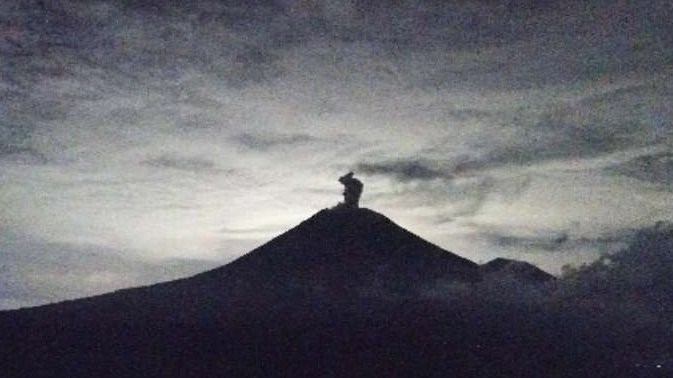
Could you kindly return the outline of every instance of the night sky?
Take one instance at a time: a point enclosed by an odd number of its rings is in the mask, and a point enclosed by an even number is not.
[[[340,176],[352,169],[365,186],[360,205],[384,214],[402,226],[452,252],[481,263],[499,256],[525,260],[558,275],[563,265],[585,263],[622,246],[639,229],[673,218],[673,4],[667,0],[616,1],[494,0],[432,1],[285,0],[229,1],[11,1],[0,2],[0,309],[39,304],[181,277],[224,264],[341,200]]]

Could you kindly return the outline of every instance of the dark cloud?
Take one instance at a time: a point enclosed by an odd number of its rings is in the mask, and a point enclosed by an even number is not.
[[[268,21],[268,9],[264,7],[213,1],[191,1],[180,4],[164,2],[153,4],[142,2],[125,3],[111,2],[84,3],[64,0],[56,1],[26,1],[3,12],[7,19],[0,22],[11,35],[11,42],[3,51],[10,54],[15,64],[9,65],[17,78],[55,76],[69,76],[81,74],[82,69],[105,69],[108,82],[115,78],[129,85],[137,85],[139,80],[173,80],[188,67],[221,74],[222,78],[238,86],[248,81],[255,82],[276,76],[272,51],[259,49],[261,39],[268,39],[268,33],[263,26]],[[30,56],[30,60],[21,57]]]
[[[670,314],[673,309],[673,298],[670,294],[673,290],[673,285],[670,277],[673,273],[673,227],[671,223],[660,222],[655,225],[631,232],[627,246],[615,252],[607,254],[595,262],[578,267],[564,267],[564,279],[560,288],[555,297],[571,306],[586,307],[599,313],[612,311],[616,314],[620,314],[639,321],[657,323],[670,333]]]
[[[446,283],[440,283],[426,290],[425,295],[454,304],[469,302],[472,297],[495,308],[527,310],[533,317],[538,316],[548,319],[562,319],[586,326],[593,330],[600,329],[611,335],[613,342],[611,347],[621,351],[644,371],[668,371],[673,360],[669,341],[673,334],[670,323],[670,314],[673,309],[673,281],[669,280],[673,271],[673,224],[661,222],[656,225],[638,230],[627,230],[619,237],[629,241],[626,246],[605,256],[596,262],[580,267],[567,267],[561,278],[544,284],[531,285],[511,277],[501,276],[486,277],[483,281],[469,287]]]
[[[0,119],[0,158],[14,160],[31,163],[37,163],[41,164],[47,162],[47,157],[32,146],[30,138],[33,131],[33,127],[23,125],[19,123],[14,123],[11,119],[5,122]]]
[[[256,47],[252,47],[235,55],[229,72],[224,76],[228,83],[234,87],[238,87],[254,83],[260,83],[280,77],[283,73],[283,69],[277,62],[279,57],[271,51]]]
[[[317,141],[317,139],[307,134],[265,134],[243,133],[233,138],[234,141],[247,148],[262,151],[282,146],[292,146],[303,145],[308,143]]]
[[[478,168],[483,167],[467,166],[475,162],[465,157],[459,157],[451,160],[411,159],[386,160],[376,163],[360,163],[355,166],[355,172],[360,173],[366,176],[375,175],[389,177],[401,185],[396,186],[394,192],[398,206],[402,205],[408,207],[430,206],[438,209],[437,215],[432,218],[434,226],[452,222],[459,218],[476,215],[487,201],[495,196],[499,202],[509,202],[517,199],[530,185],[532,180],[530,176],[525,174],[497,177],[486,172],[478,172]],[[378,196],[382,200],[386,200],[386,196]]]
[[[595,310],[606,315],[611,312],[617,318],[637,319],[646,322],[652,321],[659,322],[670,330],[669,315],[673,308],[673,298],[669,295],[673,290],[673,285],[668,277],[673,273],[673,256],[670,252],[673,248],[673,223],[662,221],[650,226],[635,230],[629,229],[609,237],[582,241],[594,243],[624,242],[623,246],[605,254],[598,260],[581,266],[566,266],[561,280],[545,288],[543,296],[532,297],[521,296],[521,291],[511,293],[511,287],[499,287],[498,296],[505,294],[510,297],[500,299],[517,301],[525,299],[534,299],[539,303],[547,306],[545,311],[554,311],[558,309],[555,305],[562,303],[565,311],[579,313]],[[517,243],[531,240],[537,243],[545,238],[506,238]],[[559,240],[548,239],[548,244],[558,244]],[[492,283],[485,281],[485,288],[489,288]],[[567,239],[560,242],[573,242]],[[503,240],[499,235],[497,239]],[[523,289],[519,286],[517,290]]]
[[[628,147],[643,146],[645,141],[632,138],[642,131],[627,120],[621,120],[613,122],[602,120],[590,120],[578,122],[561,117],[557,118],[550,117],[542,120],[529,130],[531,135],[522,140],[523,144],[499,148],[490,153],[489,159],[495,162],[499,161],[505,164],[514,164],[525,165],[531,162],[558,159],[566,159],[589,158],[609,153]]]
[[[662,187],[670,190],[673,183],[673,152],[662,152],[648,155],[640,156],[617,166],[608,168],[608,171],[633,177],[645,181],[661,185]]]
[[[556,250],[563,246],[563,244],[567,242],[569,237],[567,233],[560,233],[546,237],[525,237],[502,234],[491,233],[489,234],[482,234],[481,236],[497,246],[509,248],[513,247],[528,248],[537,248],[550,251]]]
[[[652,83],[644,85],[627,86],[595,95],[588,96],[577,101],[559,104],[537,116],[532,120],[519,119],[516,115],[510,124],[495,132],[512,133],[506,139],[492,145],[485,143],[477,143],[472,154],[454,158],[451,172],[457,174],[467,174],[486,169],[505,166],[525,166],[551,160],[585,159],[592,158],[631,148],[638,148],[660,143],[664,144],[673,140],[673,120],[666,104],[669,100],[673,101],[673,94],[667,84]],[[660,164],[659,169],[666,169]]]
[[[22,163],[35,164],[45,164],[49,162],[48,158],[43,154],[33,148],[27,146],[8,144],[0,144],[0,156],[6,160]]]
[[[218,172],[223,170],[219,169],[215,162],[206,159],[194,157],[182,157],[165,155],[162,156],[146,160],[143,163],[150,166],[161,168],[173,169],[177,170],[195,172],[197,173],[202,172]]]
[[[457,121],[482,120],[493,120],[499,115],[494,112],[481,109],[471,108],[456,108],[454,109],[443,109],[442,113],[444,116]]]
[[[34,125],[30,117],[30,110],[26,104],[26,97],[15,90],[5,90],[0,92],[0,96],[4,97],[0,105],[0,115],[3,115],[0,119],[0,145],[4,151],[13,147],[18,147],[28,142],[31,133],[34,128]]]
[[[515,233],[508,233],[505,231],[486,230],[478,233],[475,237],[500,248],[505,248],[509,250],[533,251],[552,252],[561,252],[565,251],[569,248],[574,248],[578,246],[587,247],[590,249],[606,249],[609,244],[620,243],[625,243],[628,239],[628,234],[618,235],[610,235],[598,236],[591,238],[574,236],[566,231],[540,231],[531,236],[525,236]]]
[[[444,179],[451,178],[451,175],[435,167],[432,162],[426,160],[416,159],[401,160],[388,161],[376,163],[360,163],[356,165],[356,172],[368,175],[380,175],[389,176],[403,182],[418,180],[425,181],[425,180]]]

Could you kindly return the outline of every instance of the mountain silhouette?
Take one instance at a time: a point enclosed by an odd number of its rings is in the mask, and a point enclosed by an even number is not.
[[[0,312],[0,377],[416,377],[456,377],[591,376],[596,370],[616,376],[625,370],[605,353],[606,344],[613,348],[618,343],[605,328],[561,312],[544,311],[537,305],[490,301],[474,289],[482,279],[483,267],[431,244],[372,210],[354,207],[340,207],[320,211],[297,226],[225,266],[183,279],[33,308]]]
[[[484,276],[495,276],[513,279],[519,281],[535,283],[541,283],[555,280],[554,276],[546,272],[527,262],[517,260],[502,258],[496,258],[486,263],[481,265],[481,271]]]
[[[273,291],[297,288],[313,290],[327,290],[335,294],[354,295],[360,294],[373,285],[384,285],[384,289],[401,294],[411,294],[423,285],[432,285],[434,281],[441,280],[476,282],[481,278],[478,265],[426,241],[399,226],[384,216],[368,209],[343,207],[323,210],[294,228],[227,265],[194,277],[197,281],[221,284],[228,281],[242,281]]]

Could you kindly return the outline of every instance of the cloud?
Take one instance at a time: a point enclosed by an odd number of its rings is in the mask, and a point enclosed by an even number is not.
[[[581,249],[607,251],[624,245],[632,234],[631,230],[623,230],[619,232],[611,232],[588,237],[581,235],[577,235],[577,225],[564,229],[548,229],[531,227],[527,229],[515,228],[503,228],[474,225],[475,227],[484,229],[473,236],[503,250],[518,251],[523,253],[540,254],[550,254],[561,255],[571,250]]]
[[[660,279],[670,273],[673,256],[670,252],[673,245],[673,223],[665,221],[660,221],[652,225],[634,230],[626,230],[622,236],[629,242],[625,247],[611,253],[607,253],[599,260],[578,268],[573,274],[584,275],[588,278],[607,281],[612,285],[616,285],[611,289],[618,290],[622,289],[619,284],[628,284],[630,289],[645,288],[651,289],[653,294],[658,290],[669,291],[671,286],[666,279]],[[669,304],[673,306],[673,301]]]
[[[210,160],[196,157],[181,157],[166,155],[146,160],[143,163],[150,166],[198,173],[205,173],[226,172],[217,167],[216,163]]]
[[[399,160],[382,162],[378,163],[359,163],[355,168],[357,172],[367,175],[383,175],[390,176],[400,181],[404,182],[416,180],[422,180],[445,179],[450,178],[450,175],[433,166],[430,161],[412,159],[404,160]]]
[[[516,313],[526,312],[547,319],[554,318],[572,319],[572,324],[586,326],[610,336],[614,349],[630,352],[621,355],[640,367],[650,368],[673,361],[670,348],[661,346],[670,344],[671,331],[670,324],[670,313],[673,309],[673,300],[670,295],[673,288],[669,277],[672,273],[673,257],[670,252],[673,247],[673,226],[669,223],[661,222],[655,225],[636,230],[627,230],[619,237],[628,240],[627,244],[608,254],[596,262],[579,267],[567,268],[560,279],[545,285],[526,285],[516,281],[499,279],[488,279],[470,288],[441,283],[427,291],[426,295],[455,304],[468,302],[474,298],[495,308],[512,310]],[[635,350],[639,352],[634,355],[629,353]]]
[[[48,162],[48,159],[41,153],[33,148],[27,146],[12,144],[0,144],[0,157],[10,161],[33,164],[43,164]]]
[[[673,247],[673,226],[666,222],[659,222],[655,225],[629,232],[627,245],[619,250],[605,254],[597,261],[577,267],[565,267],[564,278],[553,298],[572,308],[583,309],[588,312],[605,315],[610,314],[637,322],[640,328],[646,325],[660,327],[661,331],[670,334],[670,313],[673,309],[673,301],[670,295],[673,288],[668,278],[672,274],[673,256],[670,252]]]
[[[526,222],[561,232],[574,218],[588,218],[587,234],[602,228],[623,228],[624,223],[640,224],[668,211],[669,197],[644,189],[642,180],[666,181],[665,174],[630,173],[642,168],[600,169],[625,163],[624,150],[656,146],[665,153],[671,140],[670,36],[670,6],[657,1],[608,8],[570,4],[541,6],[515,1],[508,7],[488,1],[438,2],[391,1],[374,5],[364,1],[322,1],[226,2],[213,0],[129,2],[56,0],[0,3],[0,95],[0,174],[3,182],[2,223],[29,230],[47,240],[137,250],[153,256],[202,256],[230,242],[220,234],[239,240],[249,236],[218,230],[255,230],[266,224],[290,225],[339,199],[338,175],[349,169],[368,176],[362,203],[391,214],[414,230],[445,235],[435,239],[452,246],[447,230],[470,223],[518,226]],[[474,243],[460,248],[470,253],[478,248]],[[231,244],[235,252],[246,252],[239,244]],[[659,166],[634,160],[635,165]]]
[[[658,143],[667,144],[672,140],[671,125],[672,119],[664,104],[671,99],[671,89],[666,84],[650,83],[621,86],[599,94],[559,103],[532,117],[521,114],[518,123],[507,127],[511,134],[494,146],[486,146],[476,158],[468,160],[461,165],[461,170],[467,171],[507,165],[515,165],[524,166],[550,160],[569,160],[586,159],[608,154],[625,149],[642,147]]]
[[[26,157],[32,160],[39,161],[45,160],[43,156],[30,145],[30,138],[36,127],[36,122],[48,118],[55,117],[56,110],[49,108],[53,107],[53,101],[46,101],[43,107],[39,105],[38,101],[31,99],[24,94],[10,87],[6,89],[0,87],[0,97],[4,98],[0,106],[0,158],[15,158]]]
[[[433,150],[425,159],[419,158],[380,160],[376,163],[356,163],[355,172],[374,177],[378,176],[390,178],[391,193],[385,195],[377,194],[373,199],[385,203],[387,197],[396,197],[397,204],[410,210],[424,208],[436,214],[427,218],[436,226],[452,222],[462,218],[477,215],[484,204],[495,200],[507,203],[517,200],[528,188],[533,180],[527,172],[508,171],[498,172],[491,167],[467,167],[474,162],[462,154],[450,159],[430,159],[436,155]]]
[[[283,74],[283,70],[281,66],[277,64],[279,57],[267,49],[263,49],[252,47],[235,55],[231,69],[226,75],[228,84],[235,87],[268,81],[279,77]]]
[[[281,146],[292,146],[303,145],[308,143],[317,141],[317,139],[307,134],[256,134],[247,132],[236,136],[232,139],[238,143],[249,149],[262,151]]]
[[[599,342],[601,354],[605,352],[605,341],[609,340],[611,350],[617,354],[623,363],[627,361],[643,371],[665,371],[673,360],[670,347],[670,339],[673,335],[670,325],[670,314],[673,309],[673,299],[670,294],[673,288],[670,278],[673,265],[673,223],[661,222],[637,230],[625,230],[614,237],[629,241],[597,261],[580,267],[568,268],[560,279],[544,284],[529,285],[508,277],[491,276],[476,285],[464,286],[441,282],[426,288],[423,294],[437,300],[444,301],[453,308],[474,301],[488,308],[497,309],[498,316],[509,311],[516,316],[526,314],[527,321],[534,319],[563,319],[571,328],[580,327],[602,336]],[[559,342],[557,328],[554,324],[554,334]]]
[[[599,93],[570,97],[563,101],[542,105],[530,112],[515,108],[505,112],[481,112],[493,118],[488,122],[500,122],[501,126],[477,126],[474,139],[468,139],[468,145],[453,147],[459,139],[454,136],[439,140],[433,147],[415,151],[414,154],[424,157],[404,159],[380,157],[368,158],[354,166],[357,171],[370,175],[388,176],[402,183],[429,181],[438,179],[446,181],[446,191],[451,191],[449,183],[457,179],[475,177],[493,180],[492,191],[510,192],[509,198],[515,196],[527,187],[525,183],[530,181],[529,175],[568,170],[587,170],[611,167],[620,152],[659,144],[663,147],[671,141],[670,120],[665,104],[670,95],[670,88],[665,84],[653,82],[618,85],[613,88],[602,89]],[[519,182],[518,189],[511,193],[513,182]],[[658,171],[666,170],[661,165]]]
[[[673,182],[673,152],[661,152],[652,154],[640,156],[613,167],[608,168],[608,171],[633,177],[638,179],[660,185],[665,189],[670,189]]]
[[[482,234],[486,239],[499,246],[507,248],[508,247],[515,247],[527,249],[528,248],[537,248],[550,251],[556,250],[568,241],[568,234],[564,233],[548,236],[550,237],[520,237],[512,235],[498,234],[490,233],[492,234]]]
[[[38,305],[56,301],[94,295],[126,287],[143,285],[185,277],[216,266],[218,262],[183,259],[168,260],[161,263],[151,263],[131,256],[122,251],[91,245],[80,245],[48,242],[26,235],[3,229],[3,254],[0,266],[0,275],[2,279],[0,294],[0,309],[15,308],[28,305]]]

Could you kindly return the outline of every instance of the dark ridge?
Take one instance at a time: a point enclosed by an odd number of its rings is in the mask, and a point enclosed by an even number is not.
[[[496,258],[480,266],[483,275],[488,275],[495,274],[512,278],[520,281],[527,282],[540,283],[555,280],[556,277],[546,272],[527,262],[517,260],[502,258]]]
[[[144,287],[125,289],[102,295],[27,309],[17,310],[32,313],[50,312],[79,314],[84,311],[105,309],[105,317],[118,319],[133,316],[149,319],[234,318],[260,306],[266,307],[269,311],[284,308],[296,301],[311,301],[330,302],[330,306],[342,305],[360,296],[370,295],[372,291],[398,296],[413,296],[439,282],[477,282],[481,278],[478,265],[428,242],[399,226],[383,215],[364,208],[337,207],[322,210],[288,231],[226,265],[191,277]]]
[[[478,265],[426,241],[397,225],[385,216],[365,208],[345,208],[324,209],[294,228],[225,266],[202,274],[198,278],[216,280],[233,272],[250,271],[258,275],[280,279],[318,281],[339,285],[344,278],[349,281],[362,280],[377,274],[379,278],[406,279],[408,284],[438,278],[473,282],[479,280]]]
[[[483,267],[435,246],[399,226],[386,217],[368,209],[341,207],[322,211],[265,244],[225,266],[184,279],[34,308],[0,312],[0,377],[349,377],[538,377],[651,376],[671,370],[646,370],[632,363],[642,359],[626,356],[632,349],[655,356],[671,343],[653,332],[658,329],[639,329],[639,335],[612,332],[623,323],[567,311],[562,306],[545,308],[542,303],[514,300],[509,303],[484,297],[477,288],[483,270],[495,267],[496,272],[512,264],[498,260]]]

